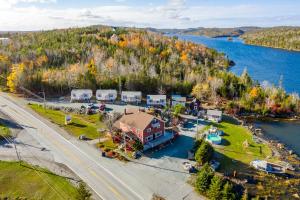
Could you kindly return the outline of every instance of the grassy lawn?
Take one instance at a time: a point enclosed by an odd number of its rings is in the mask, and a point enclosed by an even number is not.
[[[109,138],[103,142],[101,142],[97,145],[100,147],[102,147],[102,146],[107,149],[112,150],[113,150],[117,149],[118,145],[114,143],[112,139],[110,138]]]
[[[223,122],[219,124],[212,124],[222,130],[225,134],[222,136],[223,140],[222,146],[215,148],[218,158],[221,162],[220,171],[232,172],[233,170],[242,171],[248,168],[251,161],[257,159],[266,159],[267,156],[271,156],[271,149],[267,145],[263,144],[258,144],[254,141],[253,141],[251,133],[245,128],[241,126],[228,122]],[[247,139],[248,147],[244,146],[243,144]]]
[[[87,115],[71,114],[67,114],[72,116],[72,123],[68,125],[65,125],[65,113],[61,111],[52,110],[48,109],[44,109],[41,105],[34,104],[30,104],[29,107],[42,116],[49,119],[52,122],[62,127],[71,134],[77,137],[83,134],[87,137],[91,139],[95,139],[99,137],[99,133],[97,131],[98,128],[105,128],[105,124],[99,121],[99,116],[98,114],[92,115]]]
[[[1,136],[8,137],[12,134],[11,133],[9,129],[9,128],[2,124],[1,123],[0,121],[0,139],[1,137]]]
[[[77,189],[66,179],[50,173],[46,169],[39,168],[40,171],[37,174],[31,166],[25,163],[21,165],[15,162],[6,162],[0,161],[0,199],[6,197],[10,197],[7,199],[16,199],[17,197],[21,197],[31,199],[59,200],[61,199],[65,200],[70,199],[75,199],[75,195],[77,194]],[[55,193],[54,188],[56,191]]]

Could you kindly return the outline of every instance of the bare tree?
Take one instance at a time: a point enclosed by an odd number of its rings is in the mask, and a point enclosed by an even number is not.
[[[218,78],[212,78],[209,82],[209,83],[211,90],[212,94],[212,98],[214,101],[215,103],[217,99],[217,91],[223,84],[223,80]]]

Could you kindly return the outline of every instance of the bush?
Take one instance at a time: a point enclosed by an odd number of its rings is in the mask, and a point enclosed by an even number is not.
[[[234,193],[232,184],[230,182],[226,181],[225,185],[223,186],[222,195],[222,200],[232,200],[236,199],[235,193]]]
[[[205,164],[202,168],[197,175],[196,182],[196,190],[202,194],[204,194],[209,187],[211,180],[214,175],[214,173],[208,164]]]
[[[136,140],[133,145],[132,147],[134,150],[135,151],[142,151],[144,148],[143,144],[138,140]]]
[[[211,183],[209,187],[209,189],[207,193],[208,197],[212,200],[217,200],[221,199],[222,191],[221,193],[222,185],[222,180],[218,175],[214,175],[211,181]]]
[[[186,109],[185,106],[181,105],[182,104],[178,104],[173,107],[174,115],[177,116],[180,114],[184,113],[185,109]]]
[[[212,146],[207,142],[202,142],[200,146],[196,152],[195,155],[195,159],[198,163],[198,164],[202,165],[210,161],[213,157],[213,155],[214,151]]]
[[[86,184],[82,182],[81,182],[78,187],[77,190],[77,194],[76,199],[79,200],[90,200],[92,195],[88,189],[86,188]]]

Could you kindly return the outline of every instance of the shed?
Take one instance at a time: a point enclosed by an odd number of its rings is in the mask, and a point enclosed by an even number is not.
[[[88,89],[73,89],[71,92],[71,102],[75,102],[77,101],[82,102],[86,102],[90,101],[93,95],[93,94],[92,90]]]
[[[222,111],[218,110],[207,110],[207,114],[206,115],[208,120],[216,122],[218,122],[218,123],[222,121]]]
[[[113,90],[109,89],[110,90],[97,90],[96,93],[96,99],[99,101],[115,101],[117,98],[117,90]]]

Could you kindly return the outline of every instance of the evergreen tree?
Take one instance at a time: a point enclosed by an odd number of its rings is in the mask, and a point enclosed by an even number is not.
[[[249,190],[245,189],[243,195],[241,199],[244,200],[248,200],[249,199],[248,195],[248,191]]]
[[[207,142],[202,142],[200,146],[196,152],[195,156],[195,160],[201,165],[202,165],[208,162],[212,159],[214,150],[213,151],[213,147]]]
[[[221,193],[222,187],[222,180],[218,175],[214,175],[211,181],[211,183],[209,187],[209,189],[207,193],[208,197],[212,200],[220,200],[222,196],[222,191]]]
[[[223,187],[222,194],[222,200],[232,200],[236,199],[236,197],[234,193],[232,184],[231,183],[227,181]]]
[[[196,190],[202,194],[204,194],[209,187],[211,180],[214,174],[212,170],[208,164],[205,164],[197,175],[196,182]]]

